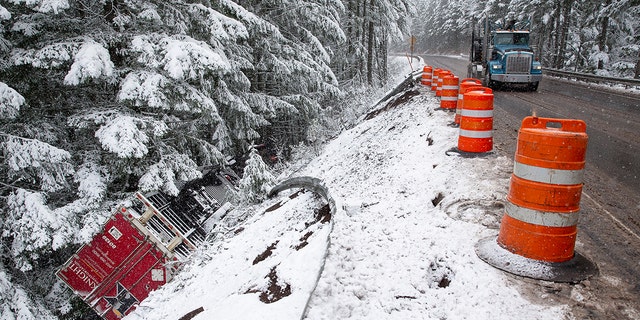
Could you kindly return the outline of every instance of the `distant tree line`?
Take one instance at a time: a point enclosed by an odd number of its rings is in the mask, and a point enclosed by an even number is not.
[[[521,20],[531,21],[532,44],[536,46],[543,66],[553,68],[631,78],[640,78],[640,4],[639,0],[606,0],[602,1],[588,0],[496,0],[465,1],[461,0],[423,0],[418,5],[418,18],[412,30],[419,38],[418,47],[426,52],[466,54],[469,49],[471,30],[470,25],[482,17],[487,16],[494,21],[504,18],[511,12]]]

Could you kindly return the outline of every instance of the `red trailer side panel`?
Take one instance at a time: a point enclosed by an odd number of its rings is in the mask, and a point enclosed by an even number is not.
[[[96,235],[91,242],[85,245],[57,272],[57,276],[61,279],[70,287],[101,316],[106,319],[118,319],[135,309],[136,305],[147,297],[149,293],[166,283],[177,268],[177,259],[171,255],[167,256],[168,250],[158,242],[151,239],[148,233],[137,228],[133,217],[128,214],[124,207],[115,213],[105,224],[102,232]]]
[[[85,245],[58,271],[57,275],[72,288],[79,295],[84,299],[94,290],[126,260],[132,252],[144,242],[144,235],[132,225],[123,215],[127,210],[123,208],[122,212],[118,212],[108,220],[104,227],[102,232],[96,235],[91,242]]]
[[[171,272],[168,259],[162,256],[162,252],[152,247],[141,256],[136,257],[135,261],[131,261],[130,268],[124,268],[124,272],[120,273],[105,285],[103,293],[96,296],[93,306],[97,313],[101,315],[108,320],[120,318],[134,310],[136,305],[147,297],[149,293],[166,283],[167,277],[167,273]]]

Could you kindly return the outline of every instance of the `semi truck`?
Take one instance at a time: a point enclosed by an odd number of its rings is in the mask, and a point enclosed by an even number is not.
[[[530,43],[529,22],[517,22],[509,15],[504,22],[491,23],[487,16],[473,25],[471,44],[470,61],[468,68],[468,77],[480,79],[485,86],[496,89],[509,85],[524,87],[532,91],[536,91],[542,78],[542,67]]]
[[[235,188],[238,177],[233,171],[224,169],[211,170],[201,179],[185,183],[177,196],[170,196],[161,192],[152,192],[144,195],[138,192],[129,207],[119,206],[89,243],[84,244],[55,274],[100,316],[107,320],[117,320],[128,314],[153,291],[171,280],[191,253],[206,240],[207,234],[212,231],[220,220],[232,207],[226,200],[227,188]]]

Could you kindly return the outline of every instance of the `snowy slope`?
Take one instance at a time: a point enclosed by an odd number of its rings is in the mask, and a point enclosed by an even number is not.
[[[481,261],[473,250],[479,239],[497,234],[512,165],[508,158],[494,154],[476,158],[465,158],[447,151],[457,145],[457,129],[450,126],[454,114],[438,110],[438,100],[429,93],[423,92],[343,133],[327,145],[322,153],[294,175],[319,177],[329,189],[340,210],[327,222],[316,217],[316,210],[323,205],[323,200],[309,192],[290,198],[292,191],[284,193],[253,210],[251,217],[217,239],[212,245],[196,255],[193,262],[171,283],[153,293],[128,319],[178,319],[195,309],[199,312],[193,319],[511,319],[561,319],[568,310],[562,306],[536,305],[525,299],[506,275]],[[270,285],[272,295],[284,295],[280,300],[261,302],[263,291],[268,297]],[[255,264],[256,258],[268,251],[273,248],[270,256]],[[302,242],[309,243],[300,249],[296,247]]]
[[[128,319],[177,319],[191,311],[203,308],[197,319],[299,319],[316,282],[327,247],[327,238],[330,224],[323,213],[329,213],[317,196],[310,192],[297,192],[270,202],[270,206],[261,209],[246,221],[238,225],[226,235],[198,254],[191,265],[175,280],[152,294]]]

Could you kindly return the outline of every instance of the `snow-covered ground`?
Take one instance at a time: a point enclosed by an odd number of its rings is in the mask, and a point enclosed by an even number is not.
[[[537,305],[519,294],[518,281],[480,260],[475,254],[474,246],[480,239],[497,234],[512,166],[507,157],[492,153],[482,157],[466,158],[446,151],[457,146],[457,129],[451,126],[454,114],[438,110],[438,100],[429,92],[424,92],[405,103],[389,109],[345,132],[326,145],[322,153],[291,175],[319,177],[328,188],[337,205],[337,212],[327,221],[326,211],[318,211],[325,201],[310,192],[286,191],[251,210],[252,214],[193,257],[192,261],[176,279],[150,295],[128,319],[178,319],[195,310],[193,319],[533,319],[562,319],[569,309],[561,305]]]

